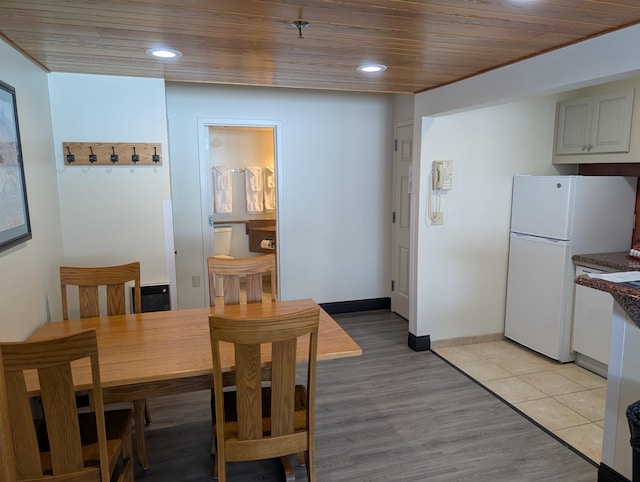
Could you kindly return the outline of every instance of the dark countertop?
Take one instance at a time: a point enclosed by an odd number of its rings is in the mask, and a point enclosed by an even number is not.
[[[572,259],[576,265],[588,265],[594,267],[600,267],[615,271],[633,271],[640,270],[640,259],[629,258],[629,251],[624,251],[622,252],[596,253],[592,254],[582,254],[574,255]]]

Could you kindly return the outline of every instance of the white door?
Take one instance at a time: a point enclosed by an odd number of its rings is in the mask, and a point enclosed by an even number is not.
[[[592,131],[591,136],[592,146],[588,153],[629,152],[632,116],[634,91],[632,90],[623,92],[599,96],[595,98]]]
[[[585,146],[589,144],[593,107],[593,98],[582,98],[565,101],[559,104],[557,127],[557,135],[556,154],[585,154]]]
[[[610,340],[611,334],[611,321],[613,310],[613,299],[609,293],[580,285],[575,285],[574,305],[572,329],[572,349],[576,352],[589,357],[605,365],[609,363]],[[576,265],[576,277],[581,275],[595,273],[606,273],[604,271]]]
[[[394,162],[392,246],[391,267],[392,271],[391,310],[405,318],[409,319],[409,276],[410,246],[410,222],[411,218],[410,207],[410,173],[412,158],[413,125],[396,126],[395,138],[396,143]]]

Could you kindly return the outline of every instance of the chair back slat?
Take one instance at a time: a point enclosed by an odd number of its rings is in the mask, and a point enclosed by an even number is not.
[[[261,303],[263,295],[262,284],[262,273],[258,274],[250,274],[246,276],[246,281],[247,303]]]
[[[238,440],[249,440],[262,438],[262,401],[261,372],[255,368],[261,366],[260,345],[236,345],[235,349],[237,393],[238,435]]]
[[[125,286],[122,282],[118,284],[111,284],[107,285],[107,312],[108,316],[121,315],[126,313],[125,302]]]
[[[209,285],[210,306],[215,306],[217,293],[216,292],[216,274],[223,277],[224,304],[241,304],[240,289],[240,279],[245,278],[247,303],[253,303],[262,302],[263,298],[262,280],[265,273],[270,273],[271,279],[271,300],[277,300],[276,259],[275,254],[269,254],[247,258],[225,258],[207,257]]]
[[[79,289],[79,310],[81,318],[97,317],[100,315],[99,304],[99,293],[98,286],[84,286],[82,285],[78,287]]]
[[[51,456],[52,469],[54,474],[63,474],[81,471],[84,467],[80,431],[75,403],[75,394],[70,363],[54,367],[43,368],[38,370],[38,376],[40,383],[42,402]]]
[[[235,305],[241,303],[240,294],[240,276],[235,274],[223,274],[223,282],[224,304],[227,305]]]
[[[126,314],[125,289],[126,283],[134,282],[134,313],[141,313],[140,268],[140,262],[134,262],[125,265],[98,267],[60,267],[60,277],[63,311],[63,319],[69,319],[68,294],[67,286],[78,286],[79,300],[79,310],[80,318],[95,317],[100,316],[99,287],[106,286],[106,296],[107,316]]]
[[[279,436],[294,433],[294,425],[295,399],[296,353],[297,339],[294,338],[289,340],[273,343],[272,350],[272,383],[271,406],[271,432],[272,436]]]
[[[30,409],[23,372],[17,372],[11,371],[4,374],[7,404],[11,415],[10,422],[14,450],[16,471],[21,478],[35,478],[43,476],[40,461],[40,454],[35,426],[33,422],[33,416]]]

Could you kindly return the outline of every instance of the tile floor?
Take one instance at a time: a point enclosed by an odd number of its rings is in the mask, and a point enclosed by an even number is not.
[[[552,433],[598,464],[601,458],[606,387],[606,379],[572,363],[561,364],[508,340],[432,349],[439,355],[482,384]]]

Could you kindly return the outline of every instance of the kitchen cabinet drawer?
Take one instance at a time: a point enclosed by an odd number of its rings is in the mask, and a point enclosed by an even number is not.
[[[569,100],[559,103],[556,127],[556,155],[618,153],[629,153],[634,90],[622,92]]]
[[[609,359],[611,322],[613,309],[613,299],[609,293],[579,285],[575,285],[575,289],[572,332],[572,348],[576,353],[587,357],[598,362],[606,367]],[[576,276],[591,273],[605,273],[605,271],[582,266],[576,266]],[[580,365],[580,357],[577,356],[576,362]]]

